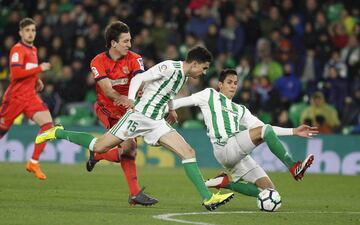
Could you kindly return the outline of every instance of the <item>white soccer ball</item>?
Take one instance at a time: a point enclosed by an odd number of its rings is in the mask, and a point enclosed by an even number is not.
[[[281,197],[278,192],[274,189],[270,188],[267,188],[260,192],[257,198],[257,205],[259,209],[265,211],[270,212],[274,212],[278,210],[280,208],[281,204]]]

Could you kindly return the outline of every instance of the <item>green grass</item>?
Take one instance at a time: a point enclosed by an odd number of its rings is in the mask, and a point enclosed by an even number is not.
[[[114,224],[135,225],[182,224],[172,221],[164,221],[153,218],[154,215],[173,213],[207,212],[201,205],[201,199],[185,176],[182,168],[171,169],[150,167],[139,168],[139,181],[147,187],[146,192],[159,199],[160,203],[152,207],[129,206],[127,202],[128,190],[119,167],[114,165],[97,167],[92,174],[85,171],[84,165],[75,165],[41,164],[48,177],[46,181],[38,180],[24,170],[25,164],[0,163],[0,224],[9,225],[17,224],[36,225],[64,225],[68,224],[85,225]],[[316,225],[323,224],[360,224],[360,180],[358,176],[317,175],[311,174],[306,176],[303,182],[297,182],[292,179],[289,174],[275,173],[270,175],[282,197],[283,204],[278,213],[264,213],[257,210],[254,198],[248,197],[237,194],[231,202],[215,211],[226,214],[179,215],[170,218],[221,225],[244,224],[248,225],[255,224],[269,225],[286,224],[297,225],[312,224]],[[210,177],[216,174],[217,170],[203,169],[205,177]]]

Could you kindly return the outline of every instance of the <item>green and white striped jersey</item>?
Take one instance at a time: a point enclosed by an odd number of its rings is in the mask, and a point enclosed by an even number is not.
[[[204,117],[205,122],[207,129],[207,134],[211,140],[212,143],[225,144],[229,138],[233,136],[240,131],[252,128],[256,124],[262,124],[262,122],[249,111],[245,106],[237,104],[233,102],[221,93],[211,88],[208,88],[204,90],[187,97],[191,99],[192,104],[200,107]],[[177,105],[176,100],[175,100],[174,104]],[[187,99],[183,98],[184,102]]]
[[[176,61],[168,60],[160,63],[150,68],[146,73],[150,73],[154,77],[159,79],[152,80],[145,83],[142,96],[140,99],[135,102],[135,110],[150,118],[157,120],[163,119],[165,115],[165,110],[169,100],[174,98],[174,97],[180,90],[186,81],[187,79],[183,71],[183,61]]]

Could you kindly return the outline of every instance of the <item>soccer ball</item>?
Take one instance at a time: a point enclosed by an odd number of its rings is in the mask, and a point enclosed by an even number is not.
[[[281,204],[281,197],[278,192],[274,189],[270,188],[267,188],[260,192],[257,198],[257,205],[259,209],[265,211],[270,212],[274,212],[278,210],[280,208]]]

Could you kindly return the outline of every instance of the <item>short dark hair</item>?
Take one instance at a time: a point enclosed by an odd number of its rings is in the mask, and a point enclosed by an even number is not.
[[[105,34],[106,48],[111,48],[111,40],[118,41],[119,37],[120,37],[121,33],[126,33],[130,32],[130,29],[127,24],[124,23],[120,21],[115,21],[111,23],[105,28]]]
[[[190,49],[188,53],[185,61],[188,63],[190,63],[194,61],[201,63],[203,63],[207,62],[211,63],[213,58],[211,53],[205,47],[199,46],[193,47],[195,48]]]
[[[29,18],[26,18],[22,19],[19,23],[19,28],[21,29],[26,28],[24,27],[34,24],[32,25],[36,25],[36,23],[33,19]]]
[[[218,81],[223,83],[227,76],[232,75],[238,76],[237,75],[237,74],[236,70],[232,69],[225,69],[223,70],[222,70],[219,76],[219,77]]]

